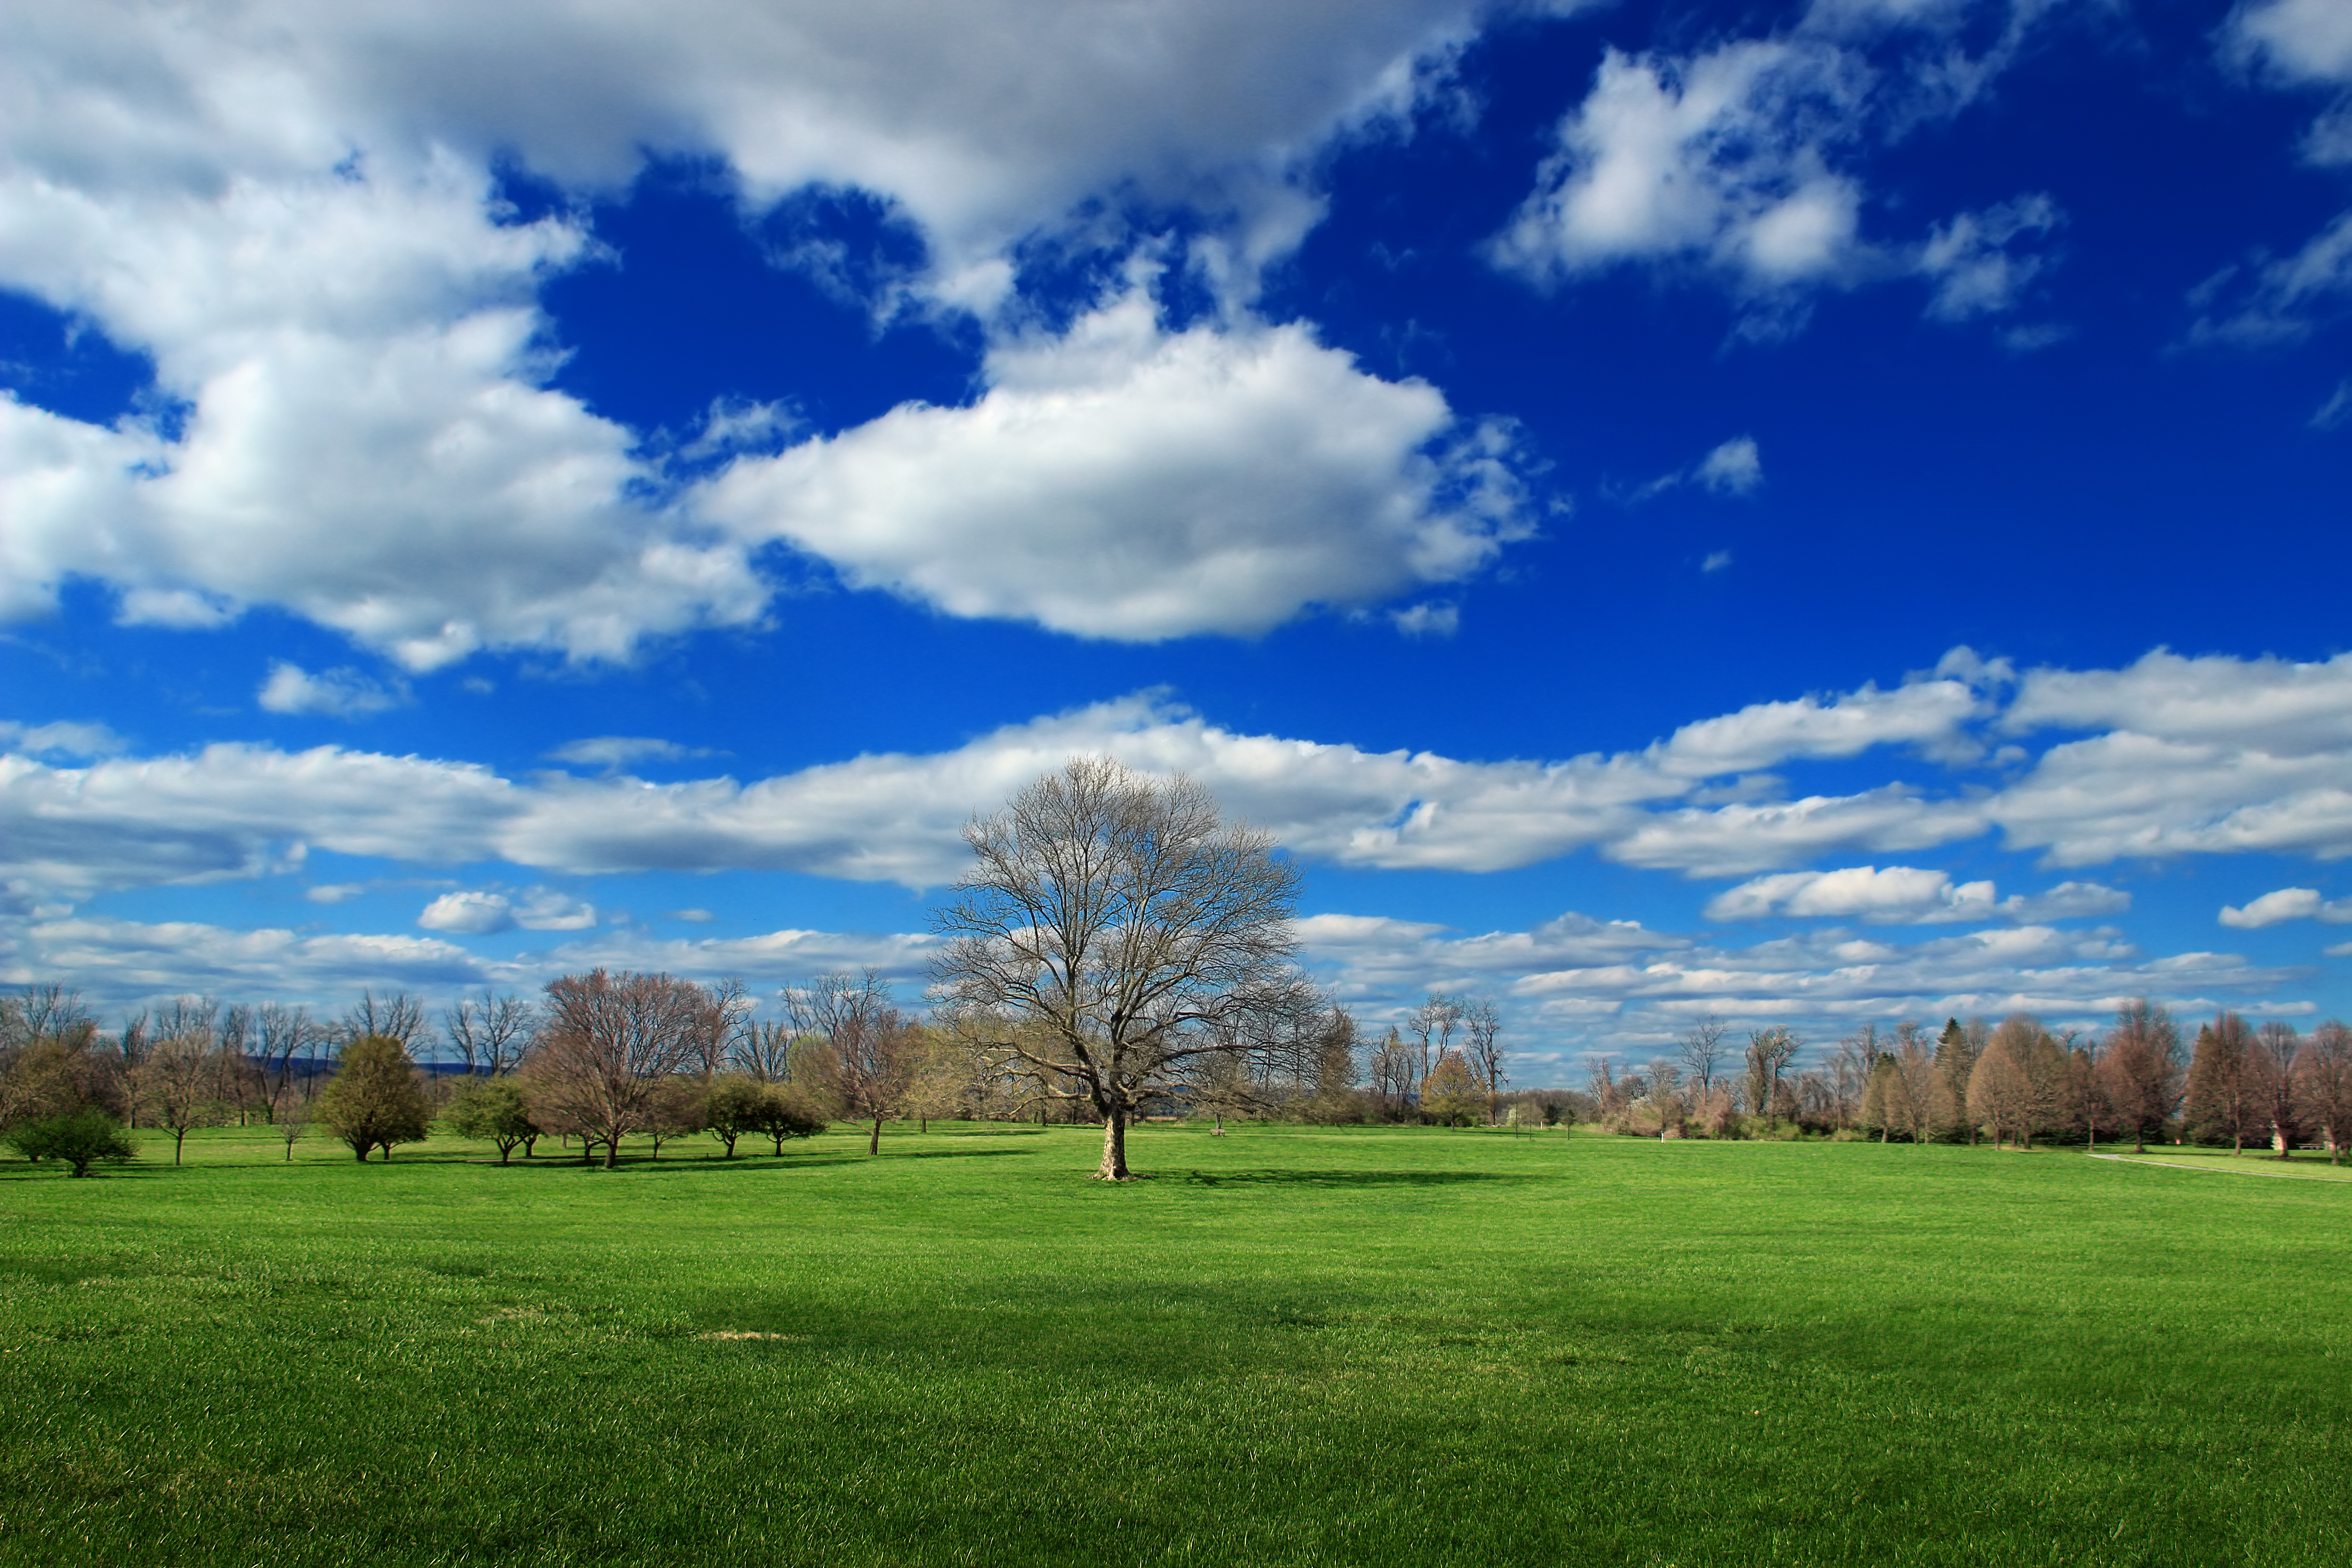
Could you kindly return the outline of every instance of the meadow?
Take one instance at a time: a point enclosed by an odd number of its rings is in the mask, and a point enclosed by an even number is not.
[[[268,1129],[197,1133],[180,1169],[152,1135],[142,1163],[86,1182],[17,1162],[0,1163],[0,1562],[10,1563],[2343,1563],[2352,1553],[2352,1194],[2341,1181],[2252,1181],[2045,1152],[1833,1143],[1658,1142],[1558,1132],[1146,1127],[1131,1142],[1144,1181],[1114,1189],[1086,1181],[1099,1144],[1092,1130],[938,1124],[886,1132],[878,1160],[846,1129],[770,1155],[720,1162],[702,1139],[605,1173],[546,1157],[502,1168],[447,1137],[363,1167],[319,1137],[286,1163]]]

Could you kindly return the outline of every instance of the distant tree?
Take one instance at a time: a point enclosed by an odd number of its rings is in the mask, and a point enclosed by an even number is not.
[[[723,1146],[723,1158],[734,1159],[739,1138],[761,1131],[764,1121],[767,1087],[744,1074],[722,1074],[711,1079],[705,1091],[702,1108],[703,1129]]]
[[[1226,1117],[1243,1118],[1262,1108],[1244,1059],[1229,1052],[1201,1057],[1187,1064],[1183,1086],[1189,1111],[1192,1117],[1213,1117],[1215,1133],[1222,1135]]]
[[[2184,1084],[2179,1030],[2166,1009],[2144,997],[2123,1005],[2105,1037],[2098,1066],[2118,1131],[2128,1130],[2135,1139],[2136,1152],[2144,1152],[2149,1137],[2162,1138],[2168,1121],[2180,1104]]]
[[[1747,1080],[1750,1107],[1772,1120],[1781,1112],[1780,1087],[1782,1076],[1803,1045],[1801,1039],[1783,1026],[1751,1031],[1746,1055]]]
[[[443,1120],[461,1137],[491,1142],[498,1149],[501,1164],[509,1163],[512,1151],[539,1134],[540,1130],[531,1120],[523,1087],[510,1075],[471,1079],[457,1089],[445,1109]]]
[[[2109,1097],[2107,1075],[2102,1071],[2098,1055],[2105,1042],[2095,1039],[2074,1047],[2069,1056],[2069,1100],[2077,1124],[2084,1133],[2086,1150],[2095,1148],[2099,1132],[2102,1128],[2114,1131],[2119,1120]]]
[[[1866,1024],[1841,1039],[1830,1058],[1824,1081],[1830,1103],[1831,1119],[1840,1129],[1856,1124],[1862,1100],[1873,1067],[1882,1051],[1875,1024]]]
[[[1974,1122],[1990,1128],[1998,1148],[2011,1140],[2021,1142],[2032,1114],[2032,1093],[2024,1061],[2020,1060],[2020,1043],[1998,1034],[1975,1061],[1970,1076],[1967,1101],[1968,1113]]]
[[[341,1028],[341,1037],[348,1041],[371,1037],[392,1038],[415,1060],[417,1051],[429,1047],[434,1038],[420,999],[404,991],[395,991],[384,999],[375,998],[372,989],[364,990],[361,1000],[346,1011]]]
[[[646,1100],[642,1127],[651,1144],[653,1157],[657,1160],[663,1142],[703,1130],[707,1093],[702,1080],[679,1074],[658,1082]]]
[[[7,1142],[29,1162],[51,1158],[68,1165],[71,1177],[85,1177],[95,1162],[122,1162],[136,1156],[136,1147],[119,1122],[101,1110],[89,1107],[24,1123],[7,1132]]]
[[[1438,1126],[1468,1127],[1480,1119],[1485,1110],[1485,1094],[1477,1075],[1458,1051],[1450,1052],[1440,1060],[1426,1081],[1422,1104],[1424,1114]]]
[[[1312,1095],[1303,1110],[1307,1119],[1324,1124],[1361,1121],[1364,1118],[1361,1098],[1358,1091],[1360,1074],[1356,1058],[1357,1025],[1349,1011],[1335,1005],[1323,1015],[1315,1036]]]
[[[837,1001],[826,1021],[831,1100],[849,1118],[870,1124],[868,1155],[877,1154],[882,1122],[899,1111],[929,1044],[926,1033],[909,1021],[889,1002],[888,985],[870,969],[859,980],[845,974],[821,977],[814,990],[829,991]]]
[[[707,1025],[710,1000],[702,986],[662,973],[610,973],[600,968],[585,975],[565,975],[551,983],[531,1071],[533,1103],[550,1113],[533,1119],[571,1131],[604,1148],[606,1168],[616,1166],[619,1140],[644,1128],[656,1088],[685,1066]]]
[[[1479,995],[1461,999],[1464,1061],[1485,1087],[1486,1098],[1486,1120],[1490,1125],[1496,1122],[1501,1089],[1507,1076],[1504,1064],[1507,1053],[1501,1043],[1502,1023],[1497,1007],[1490,997]]]
[[[812,1137],[824,1130],[827,1119],[813,1111],[793,1086],[772,1084],[763,1087],[754,1130],[772,1139],[775,1154],[781,1156],[785,1140]]]
[[[173,1164],[181,1163],[185,1135],[194,1128],[222,1125],[228,1113],[217,1082],[217,1066],[207,1018],[201,1033],[194,1021],[182,1020],[182,1028],[155,1042],[133,1079],[134,1101],[142,1115],[173,1136]]]
[[[271,1122],[284,1147],[285,1160],[290,1163],[293,1146],[308,1133],[310,1118],[310,1104],[290,1084],[280,1089],[272,1107]]]
[[[2281,1020],[2269,1020],[2261,1025],[2254,1034],[2252,1050],[2259,1058],[2258,1083],[2264,1100],[2261,1113],[2268,1119],[2272,1145],[2281,1159],[2289,1158],[2302,1133],[2293,1065],[2302,1051],[2303,1041],[2293,1025]]]
[[[1615,1076],[1615,1064],[1612,1057],[1604,1053],[1586,1058],[1588,1090],[1596,1106],[1596,1119],[1605,1124],[1616,1122],[1622,1115],[1626,1097]]]
[[[254,1013],[253,1039],[273,1121],[289,1103],[288,1090],[294,1078],[292,1063],[296,1056],[324,1035],[323,1027],[311,1018],[307,1008],[271,1002],[260,1005]]]
[[[1719,1068],[1727,1049],[1723,1043],[1728,1026],[1712,1014],[1700,1016],[1677,1043],[1678,1062],[1685,1079],[1696,1086],[1697,1096],[1703,1100],[1713,1090]]]
[[[1987,1037],[1980,1019],[1971,1027],[1963,1026],[1956,1017],[1948,1017],[1934,1046],[1934,1079],[1930,1089],[1928,1110],[1931,1126],[1939,1133],[1956,1139],[1964,1132],[1971,1145],[1976,1142],[1979,1125],[1969,1110],[1968,1096],[1975,1067]]]
[[[317,1118],[364,1163],[371,1149],[381,1149],[387,1163],[394,1145],[424,1141],[429,1133],[430,1107],[412,1059],[397,1039],[370,1034],[349,1042],[341,1051],[336,1073],[317,1097]]]
[[[443,1014],[447,1036],[467,1076],[499,1077],[512,1072],[520,1064],[537,1025],[538,1010],[530,999],[512,993],[501,994],[487,987],[478,996],[463,998]]]
[[[2306,1039],[2294,1065],[2294,1077],[2298,1112],[2306,1123],[2320,1130],[2326,1142],[2331,1164],[2338,1163],[2347,1142],[2352,1142],[2352,1029],[2332,1019],[2318,1026]]]
[[[969,823],[963,835],[975,860],[933,922],[947,940],[931,969],[950,1025],[978,1049],[1018,1063],[1099,1116],[1105,1131],[1098,1179],[1127,1180],[1126,1130],[1145,1107],[1174,1092],[1197,1056],[1255,1051],[1305,1014],[1310,995],[1292,963],[1298,870],[1262,832],[1223,821],[1209,792],[1187,779],[1153,780],[1106,757],[1078,757],[1021,791],[1004,812]]]
[[[789,1062],[791,1046],[795,1036],[790,1021],[762,1021],[747,1019],[736,1033],[730,1046],[729,1063],[734,1072],[761,1083],[788,1081],[790,1072]]]
[[[1380,1044],[1370,1052],[1369,1069],[1371,1090],[1383,1113],[1393,1120],[1402,1120],[1410,1105],[1415,1081],[1413,1074],[1412,1049],[1391,1026]]]
[[[2066,1051],[2032,1015],[2018,1012],[1995,1027],[1985,1053],[2000,1047],[2021,1075],[2016,1084],[2018,1098],[1999,1100],[2011,1141],[2029,1150],[2037,1132],[2058,1130],[2065,1121],[2070,1076]],[[1972,1120],[1982,1121],[1975,1097],[1977,1078],[1972,1068],[1968,1106]],[[2005,1071],[1998,1080],[2005,1092],[2011,1082]]]
[[[740,979],[730,977],[704,986],[705,1006],[696,1026],[688,1058],[688,1068],[705,1081],[729,1069],[737,1056],[740,1038],[751,1026],[750,1016],[754,1005]]]
[[[1453,1036],[1464,1022],[1465,1009],[1461,1000],[1433,992],[1404,1020],[1404,1029],[1413,1058],[1413,1095],[1417,1104],[1425,1094],[1428,1078],[1451,1050]]]
[[[1903,1094],[1903,1082],[1894,1054],[1882,1051],[1876,1058],[1865,1081],[1861,1111],[1862,1126],[1867,1131],[1877,1131],[1883,1144],[1889,1142],[1895,1131],[1907,1129],[1908,1120],[1905,1106],[1896,1099]]]
[[[2194,1043],[2189,1071],[2186,1113],[2189,1131],[2201,1142],[2230,1141],[2234,1153],[2242,1152],[2247,1137],[2267,1131],[2269,1102],[2262,1059],[2254,1051],[2252,1034],[2239,1016],[2224,1010],[2211,1025],[2200,1026]]]
[[[1932,1135],[1938,1087],[1934,1059],[1921,1035],[1916,1032],[1906,1036],[1899,1028],[1893,1059],[1901,1082],[1900,1095],[1890,1100],[1891,1106],[1902,1113],[1905,1135],[1915,1143],[1926,1143]]]

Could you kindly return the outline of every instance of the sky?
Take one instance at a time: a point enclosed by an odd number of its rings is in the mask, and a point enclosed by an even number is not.
[[[960,826],[1077,752],[1194,777],[1303,864],[1303,959],[1374,1030],[1433,989],[1495,998],[1520,1083],[1570,1082],[1595,1052],[1646,1060],[1704,1016],[1826,1042],[1864,1023],[2027,1011],[2094,1028],[2127,996],[2307,1025],[2352,1008],[2352,661],[2340,595],[2352,555],[2352,1],[1824,0],[1779,6],[1380,0],[857,0],[174,5],[17,0],[0,38],[0,979],[72,984],[108,1019],[181,993],[341,1008],[365,987],[445,1002],[601,964],[781,985],[872,964],[919,1000],[937,898],[965,865]]]

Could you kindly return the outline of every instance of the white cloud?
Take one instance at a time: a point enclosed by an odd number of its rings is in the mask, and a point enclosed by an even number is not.
[[[470,935],[489,934],[512,929],[516,923],[509,899],[494,892],[462,890],[438,896],[419,914],[416,924],[427,930]]]
[[[1995,883],[1986,879],[1954,885],[1948,873],[1930,868],[1864,866],[1823,872],[1805,871],[1759,877],[1719,895],[1706,907],[1705,917],[1713,921],[1750,921],[1773,915],[1860,920],[1874,923],[1947,923],[2000,919],[2026,921],[2118,913],[2129,908],[2129,895],[2095,883],[2066,881],[2045,894],[1997,900]]]
[[[1718,493],[1748,494],[1759,487],[1764,479],[1759,446],[1752,437],[1742,436],[1725,442],[1710,451],[1696,470],[1695,480],[1702,487]]]
[[[1544,282],[1629,260],[1685,256],[1707,261],[1759,287],[1835,274],[1854,265],[1859,189],[1829,163],[1832,151],[1847,140],[1869,85],[1866,68],[1840,49],[1784,40],[1749,40],[1681,60],[1605,54],[1590,95],[1559,126],[1558,150],[1538,173],[1537,187],[1494,244],[1494,256],[1506,267]]]
[[[64,759],[108,756],[127,750],[127,742],[103,722],[56,721],[37,725],[0,721],[0,749],[30,756]]]
[[[1557,127],[1555,151],[1538,172],[1535,187],[1488,247],[1495,264],[1546,287],[1614,266],[1640,263],[1704,268],[1753,298],[1916,274],[1931,283],[1930,319],[1955,321],[2012,309],[2043,262],[2025,247],[2055,226],[2057,211],[2046,196],[2030,195],[1944,222],[1916,247],[1888,247],[1863,237],[1861,215],[1867,192],[1853,168],[1864,153],[1898,140],[1919,122],[1957,115],[2004,69],[2043,6],[2013,6],[2004,31],[1982,57],[1969,57],[1953,34],[1966,5],[1861,3],[1816,5],[1785,35],[1730,42],[1689,56],[1604,54],[1589,94]],[[1743,331],[1770,336],[1802,318],[1785,303],[1750,318]],[[1874,64],[1893,37],[1895,59]]]
[[[1727,549],[1711,552],[1702,561],[1701,571],[1706,574],[1714,574],[1728,568],[1733,561],[1733,552]]]
[[[1207,631],[1255,636],[1316,605],[1355,605],[1471,575],[1529,529],[1498,433],[1461,427],[1433,387],[1372,378],[1297,326],[1163,331],[1148,295],[1132,292],[1078,321],[1063,338],[1002,345],[989,355],[986,395],[968,408],[907,405],[863,426],[768,458],[740,458],[698,504],[745,537],[782,537],[834,563],[854,585],[885,588],[960,616],[1026,619],[1086,637],[1148,642]]]
[[[2269,0],[2265,3],[2243,6],[2231,18],[2224,42],[2242,58],[2256,58],[2291,79],[2352,82],[2352,10],[2337,0]]]
[[[2325,900],[2317,890],[2305,888],[2279,889],[2251,900],[2243,907],[2224,906],[2217,918],[2223,926],[2240,929],[2261,929],[2292,921],[2314,919],[2329,923],[2352,923],[2352,900]]]
[[[1712,1014],[1743,1027],[1771,1022],[1792,1023],[1821,1045],[1856,1023],[2035,1011],[2049,1019],[2103,1023],[2124,999],[2148,994],[2194,1011],[2223,1004],[2245,1007],[2245,992],[2294,985],[2300,972],[2251,966],[2239,955],[2195,952],[2149,960],[2106,931],[2063,931],[2041,924],[1972,931],[1907,943],[1825,931],[1740,946],[1706,944],[1630,922],[1569,914],[1528,931],[1465,935],[1433,923],[1331,913],[1299,922],[1308,963],[1373,1026],[1399,1016],[1430,991],[1494,993],[1506,1007],[1507,1042],[1521,1058],[1523,1082],[1535,1063],[1571,1061],[1574,1050],[1617,1049],[1645,1055],[1665,1046],[1700,1015]]]
[[[1934,283],[1927,313],[1932,320],[1953,321],[2010,311],[2020,304],[2028,287],[2047,264],[2048,258],[2021,247],[2019,242],[2048,236],[2063,219],[2051,197],[2038,194],[2017,198],[1977,213],[1962,213],[1935,228],[1920,249],[1916,269]]]
[[[551,750],[545,754],[552,760],[603,768],[614,773],[640,761],[676,761],[711,755],[709,748],[690,748],[668,740],[649,737],[604,736],[570,741]]]
[[[2191,302],[2200,312],[2189,333],[2194,340],[2254,346],[2299,341],[2323,323],[2340,315],[2352,300],[2352,210],[2339,215],[2291,255],[2258,259],[2247,268],[2230,267],[2192,291]]]
[[[1264,627],[1308,603],[1353,603],[1472,573],[1511,531],[1490,451],[1452,420],[1433,391],[1370,379],[1294,329],[1178,334],[1079,386],[1090,343],[1005,346],[975,409],[898,411],[875,428],[803,452],[801,477],[863,507],[839,531],[776,492],[746,537],[701,516],[628,431],[552,388],[536,289],[593,245],[572,215],[518,223],[492,199],[491,160],[509,157],[578,195],[620,189],[652,152],[721,158],[753,210],[811,184],[873,192],[924,235],[931,299],[991,311],[1011,276],[1003,251],[1110,189],[1204,215],[1192,256],[1237,305],[1255,268],[1297,239],[1320,209],[1298,172],[1332,132],[1405,102],[1475,21],[1470,0],[1253,5],[1238,0],[1146,0],[1140,6],[896,4],[616,5],[300,5],[268,0],[191,25],[152,8],[30,1],[0,19],[0,279],[153,355],[161,395],[187,405],[177,435],[138,419],[103,429],[0,398],[0,615],[44,614],[75,574],[111,584],[125,620],[215,626],[259,604],[287,608],[422,671],[487,647],[547,647],[576,659],[627,658],[646,638],[759,620],[771,595],[751,556],[780,531],[831,555],[843,573],[949,608],[1139,638]],[[1138,493],[1136,421],[1158,417],[1192,439],[1171,456],[1184,490],[1157,521],[1183,531],[1144,548],[1100,518]],[[1025,436],[982,517],[876,471],[919,451],[935,484],[972,480],[974,432]],[[992,562],[982,526],[1010,528],[1003,558],[1070,568],[1034,592],[1005,574],[967,591],[929,567],[923,546],[953,537],[962,565]],[[1294,480],[1236,427],[1200,428],[1222,376],[1311,459]],[[775,410],[719,410],[691,457],[777,435]],[[1240,533],[1271,521],[1254,484],[1305,509],[1253,557]],[[1322,422],[1298,400],[1328,395],[1360,431]],[[1228,610],[1210,608],[1215,585],[1263,567]],[[1171,571],[1161,599],[1131,586],[1134,567]],[[1086,608],[1103,582],[1124,585],[1101,615]]]
[[[367,889],[363,883],[329,883],[315,885],[305,889],[303,897],[309,901],[331,906],[352,901],[364,895]]]
[[[272,661],[269,676],[257,693],[257,703],[266,710],[286,714],[318,714],[356,719],[402,704],[408,699],[404,689],[390,688],[350,668],[337,668],[314,676],[289,661]]]

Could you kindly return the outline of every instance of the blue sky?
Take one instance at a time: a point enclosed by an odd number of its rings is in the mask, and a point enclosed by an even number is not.
[[[1374,1026],[1432,988],[1488,992],[1504,1006],[1527,1082],[1568,1078],[1589,1051],[1645,1057],[1703,1013],[1830,1038],[1865,1021],[2013,1010],[2092,1026],[2129,994],[2310,1023],[2352,1002],[2352,665],[2339,607],[2352,419],[2352,0],[2137,5],[1842,0],[1784,7],[1317,3],[446,5],[27,5],[0,24],[0,972],[71,982],[110,1013],[184,991],[340,1006],[366,984],[445,999],[602,963],[779,984],[868,962],[919,986],[929,897],[959,868],[958,824],[1078,750],[1197,775],[1306,862],[1305,949],[1318,974]]]

